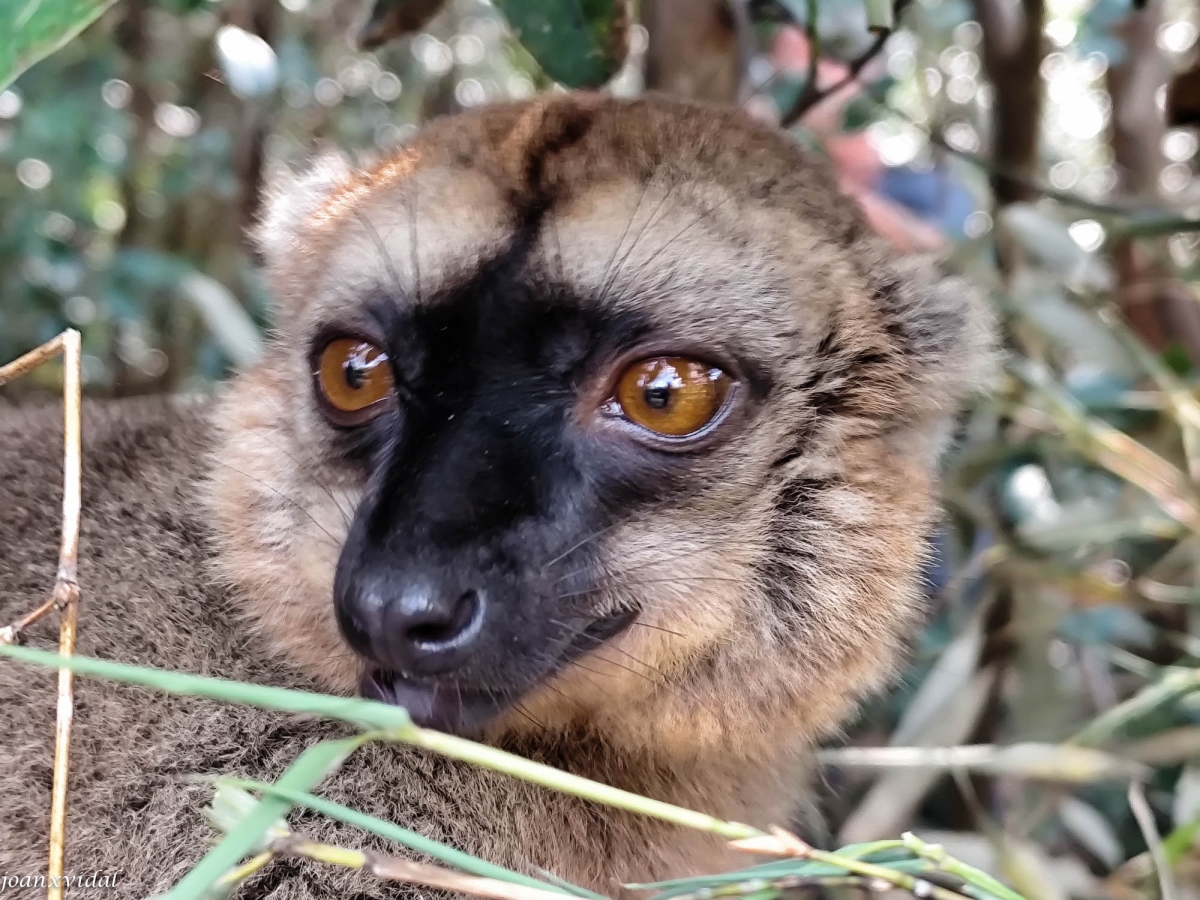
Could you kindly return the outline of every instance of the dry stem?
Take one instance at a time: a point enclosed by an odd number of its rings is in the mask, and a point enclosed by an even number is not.
[[[55,585],[50,599],[15,623],[0,630],[0,643],[15,643],[22,631],[57,607],[62,613],[59,642],[59,655],[68,656],[74,653],[77,625],[79,592],[77,569],[81,500],[81,342],[78,331],[67,330],[50,341],[0,369],[0,386],[61,354],[64,359],[63,389],[64,407],[64,480],[60,553]],[[66,800],[70,736],[73,717],[73,673],[66,669],[59,669],[51,812],[47,900],[61,900],[64,868]]]
[[[273,841],[271,849],[275,854],[298,856],[368,872],[381,879],[435,888],[493,900],[563,900],[564,894],[479,876],[463,874],[443,867],[368,851],[355,850],[318,843],[299,835],[289,835]]]

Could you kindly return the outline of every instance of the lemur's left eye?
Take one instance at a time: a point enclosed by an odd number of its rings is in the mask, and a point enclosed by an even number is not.
[[[609,407],[634,423],[658,435],[669,437],[687,437],[704,429],[723,408],[732,383],[730,376],[720,369],[692,359],[673,357],[646,359],[629,367],[621,376]]]
[[[318,389],[326,403],[327,411],[336,424],[349,425],[362,424],[382,412],[393,392],[393,378],[386,353],[371,343],[349,338],[339,338],[329,342],[320,352],[315,372]]]

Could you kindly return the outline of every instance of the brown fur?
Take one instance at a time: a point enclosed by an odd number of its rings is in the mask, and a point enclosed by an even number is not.
[[[543,271],[617,309],[636,309],[689,345],[732,344],[754,357],[772,382],[765,401],[743,406],[722,442],[690,463],[700,490],[674,506],[633,513],[597,540],[607,574],[601,600],[615,608],[632,599],[645,610],[639,624],[563,672],[490,728],[489,741],[592,777],[711,813],[762,825],[786,821],[799,801],[802,753],[889,675],[917,606],[924,539],[936,513],[932,480],[952,414],[987,365],[990,321],[974,294],[924,261],[896,260],[867,234],[852,206],[789,138],[728,110],[575,95],[495,108],[433,123],[401,154],[363,172],[331,159],[276,194],[259,235],[280,307],[278,332],[262,364],[235,380],[215,407],[96,406],[86,422],[81,653],[259,681],[350,692],[360,665],[337,634],[330,598],[334,567],[361,484],[353,470],[339,464],[311,398],[305,352],[313,325],[373,288],[388,287],[418,303],[437,302],[438,290],[504,247],[529,216],[544,215],[537,252]],[[68,870],[124,872],[122,897],[163,891],[202,853],[206,829],[198,815],[208,790],[184,776],[232,771],[271,778],[306,744],[338,728],[85,681],[77,720]],[[612,894],[618,884],[726,866],[717,841],[611,812],[411,751],[372,746],[357,754],[322,793],[501,863],[529,870],[540,866]],[[59,475],[57,426],[52,415],[6,413],[0,419],[0,621],[12,620],[52,582]],[[9,726],[0,737],[0,874],[39,871],[45,842],[53,709],[50,675],[3,663],[0,681]],[[261,876],[258,895],[285,899],[342,895],[348,875],[282,865]],[[351,843],[342,830],[306,817],[305,831]],[[363,881],[353,896],[386,896],[385,888]],[[580,397],[599,397],[600,372]]]

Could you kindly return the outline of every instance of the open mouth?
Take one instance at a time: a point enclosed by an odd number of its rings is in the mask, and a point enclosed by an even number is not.
[[[364,697],[405,708],[417,724],[443,731],[459,734],[475,733],[520,698],[520,694],[504,690],[462,686],[454,683],[412,679],[396,672],[368,665],[360,679],[360,694]],[[540,680],[545,680],[585,654],[598,648],[624,631],[637,617],[637,610],[631,610],[597,620],[575,636],[565,647]],[[524,694],[537,685],[536,681],[520,693]]]

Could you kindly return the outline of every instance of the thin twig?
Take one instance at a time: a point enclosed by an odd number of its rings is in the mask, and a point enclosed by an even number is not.
[[[5,384],[25,374],[62,353],[65,337],[69,332],[64,332],[37,348],[25,354],[12,362],[0,367],[0,387]]]
[[[1118,197],[1103,201],[1091,199],[1069,191],[1061,190],[1008,166],[989,159],[979,154],[951,146],[942,135],[931,131],[906,113],[885,103],[869,99],[876,110],[894,115],[919,132],[934,146],[950,155],[975,167],[990,175],[999,175],[1033,192],[1067,206],[1102,215],[1123,216],[1161,216],[1161,209],[1148,205],[1134,197]]]
[[[1154,816],[1146,797],[1143,784],[1135,781],[1130,783],[1128,797],[1131,810],[1145,840],[1158,879],[1160,900],[1174,900],[1177,896],[1170,866],[1163,849],[1162,841],[1157,829]]]
[[[413,725],[403,710],[378,703],[288,689],[256,685],[83,657],[64,658],[48,651],[0,645],[0,656],[49,667],[65,666],[84,674],[156,688],[173,694],[202,697],[333,718],[377,729],[350,738],[314,744],[280,777],[279,789],[307,791],[364,743],[381,740],[408,744],[558,791],[728,839],[736,849],[821,862],[841,872],[897,887],[931,900],[964,900],[964,895],[907,872],[864,861],[860,856],[816,850],[780,828],[767,833],[748,825],[732,822],[599,783],[491,746]],[[273,831],[292,804],[289,799],[279,803],[264,786],[265,797],[247,810],[234,810],[235,818],[218,825],[227,835],[175,888],[180,895],[220,881],[223,885],[248,870],[242,864],[246,848]],[[355,868],[365,868],[366,858],[354,856]],[[545,891],[560,900],[562,892]],[[289,794],[279,790],[280,800]]]
[[[39,607],[24,616],[13,624],[0,628],[0,644],[13,644],[19,642],[22,632],[58,607],[57,598],[53,595]]]
[[[856,81],[863,70],[883,49],[891,34],[890,30],[878,29],[870,46],[850,63],[847,74],[824,90],[818,88],[817,72],[820,55],[820,40],[816,31],[815,16],[809,13],[810,22],[806,23],[809,43],[809,60],[807,78],[799,96],[793,105],[781,118],[781,126],[787,128],[799,122],[807,112],[827,98],[837,93]],[[809,4],[810,8],[818,5],[814,2]]]
[[[60,655],[69,657],[74,653],[80,592],[77,580],[77,569],[81,500],[81,343],[78,331],[71,330],[63,333],[64,371],[64,482],[61,549],[54,595],[62,611],[59,645]],[[48,900],[61,900],[65,849],[65,827],[70,738],[73,719],[73,673],[65,668],[59,670],[51,815]]]
[[[76,356],[78,356],[78,332],[68,330],[10,363],[0,367],[0,387],[29,372],[59,355],[66,353],[66,343],[70,338],[76,342]],[[0,643],[11,644],[19,641],[22,632],[57,608],[62,608],[57,582],[52,596],[40,606],[13,623],[0,628]],[[63,538],[62,553],[66,552],[67,548],[69,501],[71,493],[69,459],[64,473]],[[69,393],[70,387],[64,372],[64,403],[68,406],[65,410],[67,454],[70,454]],[[74,525],[77,544],[78,514],[78,503],[76,502]],[[74,565],[75,551],[72,547],[71,560]],[[62,563],[60,552],[60,576]],[[76,489],[76,501],[79,493]]]
[[[0,369],[0,386],[62,353],[64,363],[63,380],[64,420],[64,477],[60,555],[52,598],[16,623],[0,631],[0,642],[14,643],[23,629],[44,616],[53,608],[61,609],[59,654],[68,657],[74,653],[77,625],[79,593],[77,570],[81,501],[81,342],[79,332],[69,329],[45,344]],[[50,827],[47,900],[61,900],[64,869],[66,801],[71,728],[73,719],[73,672],[63,667],[59,671]]]

